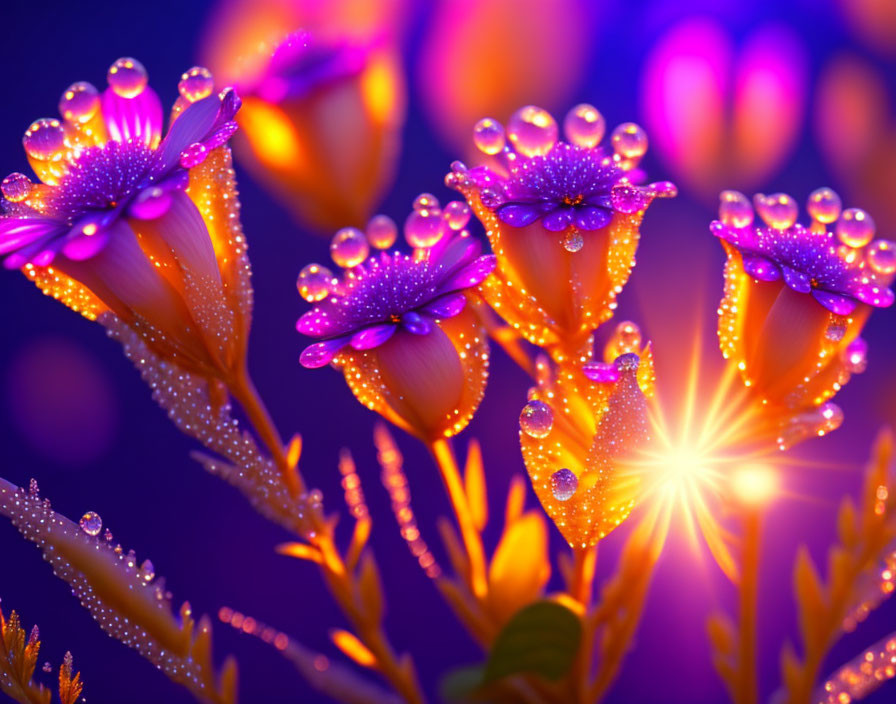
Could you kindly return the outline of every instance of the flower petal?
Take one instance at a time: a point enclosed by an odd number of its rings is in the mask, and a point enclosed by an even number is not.
[[[516,227],[522,227],[530,224],[539,218],[542,214],[542,208],[535,204],[531,204],[509,203],[498,208],[496,212],[499,219],[506,224]]]
[[[876,282],[863,285],[857,288],[853,295],[861,302],[877,307],[888,307],[894,303],[894,292]]]
[[[838,315],[848,315],[852,313],[856,306],[856,301],[851,297],[818,289],[814,289],[811,293],[813,297],[821,303],[825,308]]]
[[[542,222],[545,229],[554,232],[558,232],[566,228],[573,220],[574,210],[569,207],[561,207],[554,210],[543,217]]]
[[[448,318],[456,316],[464,309],[467,299],[463,293],[450,293],[433,301],[422,308],[422,311],[437,318]]]
[[[578,227],[584,230],[590,231],[597,230],[607,225],[611,221],[612,217],[609,211],[600,207],[587,206],[577,208],[575,212],[575,221]]]
[[[591,380],[600,383],[609,383],[616,382],[619,378],[620,373],[617,367],[613,364],[598,362],[591,362],[584,365],[583,370],[586,377]]]
[[[496,259],[495,255],[483,255],[453,275],[450,279],[439,286],[439,291],[445,293],[476,286],[482,282],[495,269],[496,263]]]
[[[402,315],[401,321],[404,328],[416,335],[426,335],[432,330],[432,323],[418,313],[411,311]]]
[[[132,98],[122,97],[109,88],[102,95],[102,112],[108,134],[112,140],[125,144],[132,141],[142,143],[151,148],[155,148],[161,138],[163,121],[162,108],[158,94],[147,86],[140,94]]]
[[[781,277],[781,271],[775,263],[763,257],[745,254],[743,257],[743,263],[744,271],[749,275],[758,280],[767,282],[778,281]]]
[[[352,348],[359,350],[371,349],[377,347],[390,339],[397,329],[397,325],[389,323],[366,328],[353,335],[350,343]]]
[[[781,267],[784,280],[788,287],[800,293],[809,293],[812,289],[810,277],[806,274],[786,266]]]
[[[68,229],[66,225],[58,221],[45,218],[2,218],[0,222],[0,255],[26,246],[40,238],[50,235],[61,235]]]
[[[202,141],[216,125],[222,106],[222,100],[216,95],[211,95],[189,105],[173,122],[167,134],[159,147],[155,172],[160,173],[167,172],[178,164],[182,152],[191,144]]]
[[[300,363],[305,367],[311,369],[326,366],[348,342],[349,338],[343,337],[315,343],[305,348],[301,354],[300,359]]]

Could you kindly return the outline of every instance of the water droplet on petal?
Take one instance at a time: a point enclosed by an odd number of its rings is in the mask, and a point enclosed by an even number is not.
[[[769,196],[758,194],[754,198],[756,209],[762,219],[768,226],[778,230],[785,230],[791,227],[796,221],[799,210],[797,203],[792,197],[784,193],[776,193]]]
[[[309,303],[317,302],[326,298],[330,290],[330,285],[333,278],[332,272],[327,268],[315,263],[307,264],[300,272],[297,281],[297,288],[302,298]]]
[[[825,338],[836,343],[842,340],[846,332],[846,326],[839,324],[829,324],[825,330]]]
[[[155,575],[155,569],[153,563],[149,559],[145,559],[140,568],[140,572],[142,579],[146,582],[150,582],[154,579]]]
[[[33,185],[29,177],[19,172],[15,172],[8,175],[0,184],[0,191],[7,200],[11,202],[20,202],[26,199],[30,193]]]
[[[141,63],[135,59],[128,57],[123,57],[114,62],[108,71],[107,78],[108,84],[117,95],[126,98],[132,98],[142,93],[148,82],[148,73]]]
[[[190,102],[195,102],[211,95],[214,87],[214,80],[212,74],[206,67],[194,66],[182,74],[181,79],[178,84],[178,88],[180,95]]]
[[[647,206],[649,200],[646,194],[638,187],[626,180],[617,183],[612,187],[610,197],[613,208],[619,212],[629,214],[637,212]]]
[[[443,214],[445,219],[450,229],[457,231],[461,230],[466,226],[470,219],[472,210],[467,203],[462,201],[451,201],[444,207]]]
[[[747,197],[743,193],[733,190],[726,190],[720,194],[719,217],[722,222],[729,227],[740,228],[746,227],[752,224],[754,217],[754,211],[752,205]]]
[[[504,128],[498,121],[491,118],[483,118],[476,123],[473,130],[473,137],[474,143],[479,150],[488,155],[494,155],[500,153],[504,148],[506,144],[506,137]]]
[[[404,224],[404,236],[408,243],[415,248],[425,248],[433,246],[441,239],[446,229],[446,224],[439,209],[423,209],[411,211]]]
[[[43,118],[32,123],[26,131],[23,140],[23,146],[30,157],[41,161],[56,160],[61,159],[65,146],[65,132],[59,120],[52,118]]]
[[[626,159],[638,159],[646,153],[648,146],[648,140],[646,132],[636,123],[628,122],[618,125],[612,134],[611,140],[615,153]]]
[[[397,236],[397,226],[394,220],[387,215],[381,214],[373,217],[368,223],[366,229],[366,235],[369,242],[372,246],[378,249],[387,249],[395,243]]]
[[[844,364],[850,373],[861,373],[865,371],[868,363],[867,356],[868,346],[866,341],[861,338],[857,338],[844,348],[842,355]]]
[[[583,103],[576,106],[569,111],[564,119],[563,128],[567,141],[580,147],[593,148],[599,143],[605,134],[606,126],[604,118],[599,111],[590,104]]]
[[[546,437],[551,431],[553,424],[553,411],[547,404],[539,400],[532,400],[525,405],[520,415],[519,422],[521,430],[531,437],[540,439]]]
[[[91,536],[96,536],[102,531],[102,519],[98,514],[92,511],[88,511],[80,518],[79,525],[83,532]]]
[[[871,267],[879,274],[891,274],[896,272],[896,243],[886,240],[881,239],[872,243],[867,252],[868,260]]]
[[[432,210],[440,208],[440,204],[437,198],[433,195],[429,193],[421,193],[414,199],[412,206],[414,210]]]
[[[808,198],[807,209],[810,215],[814,220],[823,224],[829,224],[835,222],[841,214],[842,202],[838,194],[830,188],[826,187],[822,187],[812,192]]]
[[[563,241],[563,246],[565,250],[571,253],[575,253],[581,250],[584,244],[584,239],[582,234],[577,230],[573,230],[565,234]]]
[[[836,223],[835,230],[837,236],[843,244],[855,248],[863,247],[873,239],[875,232],[875,223],[869,214],[863,210],[856,208],[851,208],[843,211]]]
[[[638,325],[631,321],[622,321],[616,327],[612,335],[605,346],[605,357],[610,360],[615,360],[621,355],[628,353],[635,353],[639,352],[642,344],[642,333]]]
[[[508,122],[507,135],[515,150],[522,155],[529,157],[546,154],[556,143],[558,139],[558,125],[550,113],[539,107],[530,105],[522,108],[515,112]]]
[[[366,259],[369,253],[369,246],[366,238],[361,230],[351,227],[341,229],[335,233],[330,244],[330,251],[333,261],[339,266],[345,268],[351,268],[360,264]]]
[[[559,501],[567,501],[574,495],[578,487],[578,479],[574,472],[567,468],[563,468],[554,472],[551,476],[551,486],[553,497]]]
[[[204,143],[197,142],[187,146],[181,154],[180,159],[180,165],[187,169],[195,167],[204,161],[208,155],[208,150]]]
[[[30,496],[35,497],[39,497],[39,486],[37,480],[32,477],[29,482],[29,487],[28,491]]]
[[[97,88],[90,83],[81,81],[73,84],[61,95],[58,107],[60,113],[66,121],[74,123],[86,123],[96,114],[100,107],[100,97]]]

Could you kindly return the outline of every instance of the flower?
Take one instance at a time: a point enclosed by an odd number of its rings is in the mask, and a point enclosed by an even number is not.
[[[841,210],[840,197],[829,188],[818,189],[810,195],[808,209],[813,221],[808,227],[796,222],[798,209],[793,198],[785,194],[757,195],[754,200],[763,225],[753,226],[754,210],[747,198],[737,191],[724,191],[721,198],[720,219],[711,224],[712,233],[721,239],[727,253],[725,297],[719,308],[719,334],[723,355],[737,364],[745,383],[763,404],[765,417],[771,417],[779,427],[778,445],[787,446],[811,434],[823,434],[839,426],[843,412],[828,400],[848,381],[851,373],[864,371],[866,346],[859,336],[872,307],[889,307],[895,299],[889,287],[896,267],[893,243],[874,239],[874,223],[866,212],[856,209]]]
[[[404,85],[397,58],[389,43],[380,40],[343,37],[327,40],[319,34],[302,30],[289,35],[278,44],[261,71],[239,77],[236,84],[245,102],[238,119],[242,131],[238,153],[255,175],[280,195],[302,220],[320,228],[332,228],[342,224],[361,225],[366,221],[394,173],[404,115]]]
[[[593,545],[625,520],[637,502],[640,480],[631,463],[634,454],[648,438],[647,397],[653,393],[653,365],[649,345],[642,347],[640,332],[634,323],[623,322],[605,348],[604,361],[571,360],[553,369],[546,361],[540,366],[543,376],[520,414],[520,440],[523,457],[535,491],[544,508],[571,546],[584,548]]]
[[[474,130],[474,142],[486,156],[485,163],[469,168],[456,161],[445,183],[462,192],[485,227],[498,261],[497,270],[482,289],[485,297],[498,313],[530,341],[566,355],[578,352],[594,329],[612,315],[616,296],[627,280],[634,260],[641,220],[653,197],[674,195],[675,187],[668,182],[636,186],[634,168],[648,148],[644,130],[629,122],[613,132],[614,154],[606,154],[599,145],[605,130],[603,117],[592,106],[583,104],[571,109],[563,124],[568,142],[558,141],[558,126],[549,113],[531,105],[518,110],[505,128],[489,117],[480,121]]]
[[[184,74],[169,128],[163,139],[161,102],[148,84],[146,70],[135,59],[116,60],[108,72],[109,87],[101,94],[89,82],[74,83],[62,96],[59,107],[63,119],[39,119],[25,132],[24,145],[29,162],[43,184],[34,184],[23,174],[12,174],[3,181],[0,248],[6,268],[20,268],[45,291],[93,320],[108,311],[139,332],[156,352],[206,376],[224,376],[242,362],[251,297],[244,244],[237,217],[236,195],[226,142],[237,127],[233,119],[241,103],[232,88],[213,95],[213,80],[205,69],[195,68]]]
[[[381,238],[382,216],[376,216],[368,227],[367,240],[359,230],[347,228],[337,233],[331,246],[334,260],[348,269],[340,281],[317,263],[304,268],[298,285],[306,300],[319,302],[297,322],[297,331],[319,340],[304,349],[300,361],[304,367],[317,368],[332,362],[342,369],[351,388],[360,401],[399,426],[429,441],[461,431],[475,412],[484,390],[489,349],[476,313],[468,305],[468,291],[479,285],[494,269],[494,256],[481,254],[481,245],[462,229],[467,220],[452,217],[461,203],[449,204],[443,213],[433,201],[418,199],[418,208],[410,216],[404,232],[415,247],[414,253],[383,252],[368,258],[368,241],[385,249],[394,241],[394,222],[391,240]],[[435,220],[442,224],[435,238],[420,240],[420,221]]]

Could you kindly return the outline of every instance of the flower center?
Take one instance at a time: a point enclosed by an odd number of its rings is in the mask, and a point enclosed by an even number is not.
[[[564,196],[562,200],[563,204],[567,206],[577,206],[581,204],[584,200],[584,194],[579,194],[574,197]]]
[[[389,321],[394,324],[397,324],[401,322],[401,315],[397,314],[391,314],[389,317]]]

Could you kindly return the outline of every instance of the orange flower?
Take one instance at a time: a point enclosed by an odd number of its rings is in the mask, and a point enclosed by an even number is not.
[[[851,374],[865,370],[866,345],[859,335],[873,307],[887,307],[893,303],[893,292],[888,288],[896,271],[896,250],[890,242],[874,239],[874,224],[867,212],[856,209],[841,210],[840,197],[826,187],[812,193],[807,207],[813,219],[809,227],[797,224],[797,203],[787,194],[757,195],[754,202],[765,225],[753,227],[754,211],[746,197],[735,191],[723,192],[719,220],[712,224],[713,233],[721,239],[727,253],[725,296],[719,307],[719,335],[723,355],[738,367],[747,386],[763,406],[763,417],[772,422],[782,449],[814,434],[822,435],[839,426],[843,412],[829,400],[849,379]]]
[[[112,313],[139,334],[155,353],[207,378],[228,379],[244,366],[251,311],[251,291],[245,244],[238,219],[238,205],[227,140],[236,128],[233,118],[240,104],[232,88],[214,95],[212,77],[205,69],[195,68],[184,74],[167,134],[162,138],[162,108],[156,93],[147,86],[147,72],[136,60],[126,58],[117,60],[108,71],[109,88],[101,94],[90,83],[74,83],[63,95],[59,105],[63,120],[40,119],[27,130],[24,143],[31,166],[44,183],[35,185],[23,174],[13,174],[2,182],[4,216],[0,217],[0,253],[8,253],[5,266],[20,268],[44,291],[91,319]]]
[[[631,122],[617,127],[612,136],[614,154],[608,155],[598,146],[604,132],[604,119],[590,105],[579,105],[568,114],[563,124],[568,142],[558,142],[558,125],[546,111],[530,105],[513,115],[506,129],[490,118],[479,121],[473,135],[478,147],[487,157],[487,164],[470,169],[456,161],[445,182],[463,193],[486,229],[498,262],[497,271],[482,288],[485,298],[503,318],[529,340],[562,356],[578,352],[594,329],[613,315],[615,300],[629,276],[638,242],[640,221],[654,197],[675,195],[675,187],[667,182],[641,187],[631,181],[631,171],[647,150],[646,134]]]

